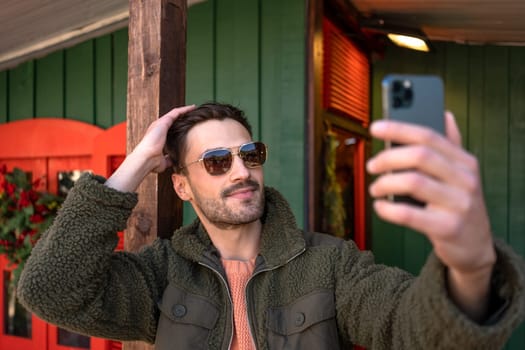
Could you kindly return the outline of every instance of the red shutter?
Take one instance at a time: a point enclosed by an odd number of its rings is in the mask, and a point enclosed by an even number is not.
[[[324,45],[323,52],[323,107],[328,110],[341,114],[359,121],[365,126],[369,124],[370,103],[369,99],[370,91],[370,64],[367,55],[355,44],[338,28],[332,23],[324,17],[323,22]]]

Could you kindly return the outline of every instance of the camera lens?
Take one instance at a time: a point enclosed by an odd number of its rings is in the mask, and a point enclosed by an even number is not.
[[[396,81],[393,82],[392,87],[394,93],[400,92],[401,91],[403,86],[402,83],[402,82],[396,80]]]
[[[393,106],[394,108],[398,108],[402,106],[403,102],[404,101],[400,98],[402,97],[395,96],[393,99]]]
[[[405,88],[404,95],[404,100],[408,102],[411,102],[413,97],[413,93],[412,89],[408,88],[406,90]]]

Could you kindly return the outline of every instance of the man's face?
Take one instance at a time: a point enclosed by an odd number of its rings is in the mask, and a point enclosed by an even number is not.
[[[209,174],[201,162],[192,163],[201,158],[203,153],[208,150],[221,147],[231,148],[234,154],[238,152],[238,147],[243,144],[252,141],[248,131],[239,123],[231,119],[226,119],[222,121],[212,120],[201,123],[192,128],[187,135],[187,151],[184,157],[184,165],[189,164],[186,168],[186,175],[177,174],[173,177],[175,189],[181,199],[190,201],[201,220],[222,228],[251,223],[261,218],[264,208],[263,167],[247,168],[238,155],[234,156],[230,170],[224,174],[214,176]]]

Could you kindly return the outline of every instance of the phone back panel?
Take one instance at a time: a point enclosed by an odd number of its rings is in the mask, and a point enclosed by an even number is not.
[[[413,75],[394,74],[385,76],[382,82],[383,116],[385,118],[417,124],[429,127],[443,134],[445,133],[444,120],[444,101],[443,82],[439,77],[430,75]]]

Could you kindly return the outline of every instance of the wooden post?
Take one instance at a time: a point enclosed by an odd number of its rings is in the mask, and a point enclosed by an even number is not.
[[[151,0],[145,1],[129,0],[130,14],[129,25],[127,112],[127,152],[131,151],[141,139],[150,123],[176,106],[184,106],[185,98],[186,42],[186,22],[187,0]],[[181,225],[182,217],[182,206],[171,185],[170,172],[157,175],[151,173],[138,188],[139,202],[128,223],[124,243],[125,250],[136,251],[143,246],[152,242],[157,236],[169,237],[175,228]],[[144,350],[153,348],[142,342],[128,342],[124,344],[124,350]]]

